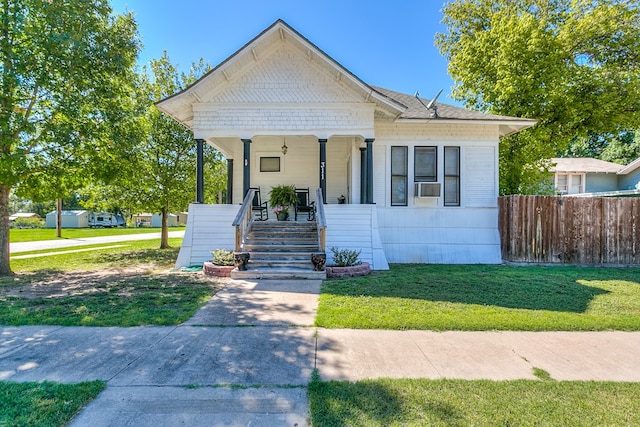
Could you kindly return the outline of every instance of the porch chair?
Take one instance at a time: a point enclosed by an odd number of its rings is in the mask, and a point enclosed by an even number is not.
[[[256,190],[254,196],[252,203],[252,212],[257,217],[259,213],[259,218],[256,218],[256,221],[264,221],[268,220],[268,205],[267,207],[268,202],[261,202],[261,196],[260,187],[253,187],[249,189],[253,189]]]
[[[298,214],[299,212],[308,214],[308,221],[311,221],[315,219],[315,215],[316,209],[315,202],[309,202],[309,188],[304,189],[300,189],[296,188],[295,192],[298,200],[295,206],[295,220],[297,221]]]

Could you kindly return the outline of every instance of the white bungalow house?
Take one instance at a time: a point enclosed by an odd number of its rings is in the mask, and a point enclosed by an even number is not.
[[[330,247],[361,250],[360,258],[374,269],[387,269],[389,263],[501,263],[498,223],[498,145],[501,137],[535,125],[535,120],[484,114],[369,85],[342,66],[282,20],[278,20],[199,80],[184,90],[157,103],[158,108],[193,131],[199,149],[206,142],[226,156],[228,167],[227,205],[202,204],[204,184],[199,161],[196,203],[190,205],[184,241],[177,262],[177,267],[202,263],[211,258],[210,250],[243,245],[236,237],[234,223],[249,190],[260,186],[263,201],[268,199],[270,187],[282,184],[311,189],[311,199],[322,206],[327,253]]]

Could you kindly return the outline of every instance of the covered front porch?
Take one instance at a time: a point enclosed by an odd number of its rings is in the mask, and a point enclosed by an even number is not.
[[[376,204],[323,204],[325,232],[323,245],[326,251],[328,265],[332,262],[331,247],[361,251],[360,260],[369,263],[372,269],[385,270],[389,268],[379,235]],[[235,224],[243,205],[229,204],[215,205],[194,203],[189,206],[188,221],[181,249],[176,264],[176,268],[202,264],[211,259],[211,251],[222,248],[232,250],[237,248],[238,228]],[[299,218],[299,222],[307,222],[307,218]],[[268,223],[277,223],[274,216]],[[251,229],[250,223],[245,227]]]
[[[249,188],[259,188],[262,201],[268,201],[271,188],[280,185],[292,185],[298,188],[310,189],[311,201],[318,202],[315,198],[315,188],[321,188],[325,204],[372,204],[373,194],[373,138],[365,138],[361,136],[332,136],[325,138],[306,135],[263,135],[250,138],[230,137],[213,137],[198,140],[199,151],[206,142],[227,157],[227,185],[226,204],[241,204]],[[203,203],[205,182],[204,183],[202,157],[198,156],[198,183],[196,191],[196,203]]]

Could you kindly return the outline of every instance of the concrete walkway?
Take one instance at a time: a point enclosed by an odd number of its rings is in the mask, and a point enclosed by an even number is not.
[[[384,377],[487,379],[500,380],[523,378],[534,379],[533,367],[544,369],[556,380],[591,380],[640,381],[638,358],[640,351],[640,333],[610,332],[565,333],[507,332],[460,332],[331,330],[312,328],[321,281],[229,281],[226,287],[189,321],[176,327],[102,328],[38,326],[0,328],[0,380],[73,382],[98,379],[107,380],[108,388],[74,420],[72,426],[170,426],[179,425],[208,426],[308,426],[306,386],[315,367],[323,380],[351,380]]]
[[[57,249],[79,246],[101,244],[105,244],[126,241],[160,239],[160,232],[156,233],[145,233],[92,237],[71,239],[63,238],[59,239],[42,241],[20,242],[10,243],[10,254],[31,251]],[[184,236],[184,230],[178,231],[169,231],[169,238]]]

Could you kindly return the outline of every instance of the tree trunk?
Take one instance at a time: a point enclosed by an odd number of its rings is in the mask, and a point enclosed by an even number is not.
[[[0,276],[6,276],[13,275],[10,266],[10,249],[9,244],[10,238],[9,215],[9,197],[10,187],[4,185],[0,185]]]
[[[161,240],[160,249],[166,249],[170,248],[168,240],[168,217],[169,213],[168,213],[167,209],[163,209],[161,213],[161,225],[162,223],[161,232]]]
[[[56,236],[59,238],[63,237],[62,236],[62,199],[58,198],[57,201],[57,205],[56,226]]]

